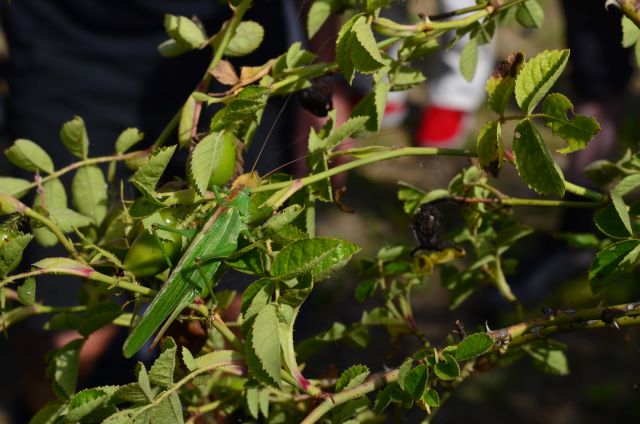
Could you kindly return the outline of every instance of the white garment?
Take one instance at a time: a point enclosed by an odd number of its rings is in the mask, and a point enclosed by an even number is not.
[[[429,86],[428,97],[430,105],[472,112],[476,110],[483,102],[486,94],[484,88],[493,68],[495,59],[495,36],[491,43],[479,46],[477,67],[473,80],[469,82],[465,80],[460,71],[460,59],[463,48],[469,41],[468,33],[450,49],[442,52],[442,61],[448,69],[442,75],[429,79]],[[440,12],[443,13],[475,5],[476,0],[440,0]]]

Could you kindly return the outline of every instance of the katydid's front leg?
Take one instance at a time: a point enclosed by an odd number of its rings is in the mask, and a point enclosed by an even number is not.
[[[212,260],[201,265],[199,259],[213,257],[224,258],[235,252],[239,235],[245,226],[244,221],[248,208],[248,192],[244,189],[230,194],[225,205],[218,208],[194,238],[163,286],[130,334],[123,347],[124,357],[130,357],[134,355],[163,323],[168,318],[175,319],[180,312],[192,301],[206,282],[211,281],[221,262],[221,259]],[[204,277],[205,281],[201,282]]]

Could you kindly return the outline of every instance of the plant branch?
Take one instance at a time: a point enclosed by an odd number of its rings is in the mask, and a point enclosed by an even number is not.
[[[26,217],[33,219],[39,222],[48,228],[56,237],[71,256],[75,259],[85,264],[86,264],[86,260],[78,253],[73,244],[60,229],[55,223],[48,218],[40,214],[31,208],[27,207],[23,213]]]
[[[546,319],[537,319],[517,324],[501,329],[488,332],[495,342],[490,352],[495,352],[505,343],[514,346],[532,342],[540,338],[571,331],[640,325],[640,302],[579,310],[571,310],[557,311]],[[394,382],[398,379],[399,369],[394,369],[371,377],[363,383],[353,388],[331,395],[311,412],[302,422],[302,424],[311,424],[317,422],[327,413],[337,406],[370,393],[387,384]]]

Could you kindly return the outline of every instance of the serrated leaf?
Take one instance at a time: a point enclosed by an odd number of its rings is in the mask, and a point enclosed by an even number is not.
[[[338,4],[336,0],[315,0],[309,10],[307,17],[307,31],[308,37],[310,40],[314,36],[335,10],[335,9]]]
[[[625,16],[622,16],[622,22],[621,20],[622,30],[622,46],[626,48],[630,47],[637,43],[640,39],[640,29],[629,19]]]
[[[103,424],[150,424],[150,410],[145,406],[144,406],[122,410],[110,416],[105,420],[104,419]]]
[[[319,280],[345,265],[353,255],[360,250],[358,246],[346,241],[328,238],[314,238],[300,240],[290,244],[281,250],[274,259],[270,271],[271,275],[282,280],[287,280],[304,274],[309,273],[315,281]]]
[[[157,184],[170,161],[177,147],[175,146],[163,147],[154,151],[149,157],[146,163],[138,169],[130,180],[137,187],[142,191],[153,193]]]
[[[625,177],[616,184],[612,191],[619,196],[624,196],[640,187],[640,172],[635,174],[629,175]]]
[[[150,381],[148,373],[145,366],[142,362],[138,362],[136,365],[138,385],[143,393],[146,397],[148,402],[151,402],[153,399],[153,394],[151,390]]]
[[[243,355],[237,352],[230,350],[217,350],[195,358],[194,362],[197,369],[209,369],[239,365],[243,364]]]
[[[440,404],[440,399],[437,391],[433,389],[429,389],[424,392],[422,396],[422,400],[429,406],[433,408],[438,407]]]
[[[367,116],[353,116],[343,123],[340,127],[333,129],[325,141],[324,145],[326,149],[331,149],[336,147],[347,138],[361,130],[364,127],[368,120]]]
[[[519,52],[511,52],[506,59],[502,60],[495,69],[487,81],[485,88],[488,95],[488,104],[491,110],[501,116],[504,114],[505,109],[511,98],[515,89],[515,81],[524,61],[524,55]]]
[[[355,21],[351,30],[352,31],[351,42],[352,54],[351,59],[355,67],[355,69],[363,73],[372,73],[386,64],[386,60],[382,56],[378,47],[370,25],[365,17],[360,17]]]
[[[422,83],[427,79],[420,70],[404,66],[393,70],[389,75],[390,87],[390,91],[406,91]]]
[[[640,240],[625,240],[611,245],[600,251],[596,256],[589,270],[589,279],[592,292],[597,293],[619,278],[623,274],[636,264],[640,255]]]
[[[352,388],[359,385],[364,382],[370,373],[369,368],[363,365],[353,365],[342,373],[339,378],[336,384],[335,393]]]
[[[76,388],[79,363],[79,355],[84,343],[84,339],[75,339],[60,348],[50,352],[49,362],[47,368],[47,375],[53,382],[53,390],[58,396],[64,399],[69,399],[74,393]]]
[[[601,129],[599,124],[594,118],[581,115],[573,114],[573,105],[568,98],[561,94],[557,93],[552,93],[544,100],[542,108],[544,114],[548,116],[546,119],[546,125],[552,130],[553,134],[561,137],[567,141],[567,147],[558,150],[559,153],[566,154],[586,148],[588,143],[597,133]],[[570,112],[571,119],[566,115]]]
[[[258,419],[259,415],[258,387],[247,387],[245,395],[245,401],[250,414],[254,419]]]
[[[569,50],[548,50],[539,54],[524,64],[516,79],[515,90],[516,100],[521,109],[526,113],[530,114],[558,79],[565,67],[569,57]]]
[[[85,159],[88,157],[89,145],[89,140],[84,121],[81,117],[75,116],[73,119],[64,123],[60,131],[60,137],[64,145],[71,154],[81,159]]]
[[[485,333],[476,333],[468,336],[459,343],[455,353],[455,359],[458,361],[463,361],[474,358],[483,354],[490,350],[494,343],[493,339]]]
[[[223,133],[219,132],[213,132],[204,137],[196,146],[192,153],[189,165],[189,177],[196,189],[201,194],[206,192],[212,172],[219,166],[223,148]]]
[[[542,24],[544,20],[544,11],[540,5],[537,0],[528,0],[523,3],[517,7],[516,12],[516,18],[518,22],[523,26],[527,28],[539,28]]]
[[[260,46],[264,38],[264,29],[259,23],[252,21],[242,21],[238,26],[225,51],[225,55],[230,56],[244,56],[250,54]]]
[[[180,398],[177,392],[173,392],[168,397],[164,399],[155,407],[151,408],[150,415],[151,424],[183,424],[184,422]]]
[[[112,322],[116,318],[122,314],[121,307],[113,303],[99,303],[88,310],[84,315],[83,319],[78,328],[78,332],[82,335],[86,337],[99,329]]]
[[[362,17],[362,14],[357,14],[343,24],[338,34],[336,48],[336,61],[344,77],[350,85],[352,81],[355,73],[355,67],[352,58],[352,39],[354,36],[351,30],[355,22]]]
[[[144,134],[139,129],[135,128],[127,128],[121,132],[117,139],[115,143],[115,152],[118,154],[122,154],[130,149],[139,142],[143,140]]]
[[[178,42],[188,45],[192,49],[201,47],[207,43],[207,38],[201,27],[191,20],[186,17],[173,15],[169,14],[165,14],[164,23],[165,29],[169,36]]]
[[[411,396],[415,400],[419,400],[422,396],[426,388],[428,373],[428,368],[426,364],[420,364],[408,371],[404,377],[403,386],[403,390]]]
[[[433,367],[435,375],[442,380],[453,380],[460,376],[460,369],[458,364],[454,357],[448,354],[444,354],[442,359],[439,360]]]
[[[72,182],[72,202],[76,210],[85,216],[90,218],[95,225],[99,226],[106,215],[108,198],[107,185],[103,172],[98,166],[84,166],[77,170]]]
[[[12,238],[10,241],[0,243],[0,276],[5,276],[14,269],[15,269],[21,260],[24,250],[34,237],[29,234],[22,234]]]
[[[57,209],[59,208],[53,208],[48,210],[49,218],[58,226],[60,230],[66,233],[72,232],[74,228],[81,228],[89,226],[94,222],[90,218],[80,214],[71,209],[65,208]]]
[[[541,194],[563,196],[565,191],[564,177],[558,165],[554,162],[548,149],[541,136],[530,120],[525,119],[520,121],[515,130],[513,148],[518,173],[522,178],[532,189]]]
[[[462,49],[460,57],[460,70],[461,74],[467,82],[471,82],[473,79],[477,68],[478,56],[478,39],[475,37],[469,40]]]
[[[599,211],[594,216],[594,221],[599,230],[610,237],[615,238],[626,238],[633,234],[629,215],[623,200],[616,193],[611,193],[612,203]]]
[[[381,80],[376,83],[373,90],[366,95],[352,110],[351,116],[355,117],[362,116],[369,118],[365,125],[365,130],[373,132],[378,132],[380,129],[385,108],[387,97],[389,90],[389,83]]]
[[[28,278],[17,288],[18,298],[21,303],[26,306],[31,306],[35,303],[36,289],[35,278]]]
[[[44,208],[48,210],[55,209],[63,210],[67,208],[67,194],[64,186],[59,179],[55,178],[43,183],[41,191],[36,194],[33,204],[34,209]],[[32,231],[38,243],[43,246],[48,247],[55,246],[58,242],[57,237],[47,228],[41,226],[37,226],[32,224]]]
[[[5,155],[11,163],[22,169],[29,171],[42,171],[51,174],[54,170],[54,164],[50,157],[42,147],[30,140],[24,139],[17,139],[10,147],[5,150]]]
[[[496,175],[502,164],[504,153],[504,149],[501,134],[501,126],[499,121],[489,121],[480,129],[477,141],[477,150],[480,163],[483,169],[488,170],[494,175]]]
[[[13,197],[18,199],[22,197],[28,193],[31,183],[30,181],[24,179],[8,177],[0,177],[0,193],[5,193]]]
[[[29,424],[53,424],[61,422],[59,419],[65,411],[67,407],[67,403],[56,400],[48,403],[42,408],[30,419]]]
[[[78,422],[95,410],[103,406],[117,390],[119,386],[102,386],[104,387],[99,387],[82,390],[73,396],[68,405],[68,409],[65,418],[67,422]]]
[[[119,387],[115,393],[114,396],[123,401],[130,402],[134,404],[145,404],[149,402],[148,398],[143,391],[138,383],[130,383]]]
[[[281,386],[281,361],[279,331],[279,321],[276,306],[271,304],[261,309],[256,316],[251,328],[252,337],[251,340],[252,343],[251,348],[260,362],[261,369],[274,381],[277,386]]]

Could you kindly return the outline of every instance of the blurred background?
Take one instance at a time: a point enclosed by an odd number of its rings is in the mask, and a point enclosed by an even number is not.
[[[486,373],[476,372],[447,400],[434,419],[436,423],[472,422],[477,423],[572,423],[637,422],[640,418],[640,355],[637,330],[628,329],[559,335],[558,340],[567,344],[570,373],[567,377],[542,374],[525,358],[505,368],[495,368]],[[470,162],[465,159],[440,158],[402,158],[373,165],[351,172],[342,183],[348,188],[341,201],[356,213],[344,213],[334,204],[320,205],[318,235],[345,238],[360,245],[363,250],[343,272],[321,285],[311,296],[299,319],[295,337],[300,340],[329,329],[335,320],[347,324],[360,320],[364,310],[383,303],[379,298],[360,303],[354,299],[359,259],[374,256],[383,245],[414,244],[407,216],[397,198],[398,182],[402,180],[426,191],[447,186],[450,179]],[[526,306],[525,317],[540,317],[542,307],[576,308],[640,299],[639,272],[624,277],[620,282],[596,297],[591,295],[585,272],[595,252],[575,252],[552,234],[565,230],[567,217],[553,208],[519,208],[513,213],[537,232],[520,241],[510,256],[521,261],[517,271],[509,280]],[[442,57],[431,57],[423,64],[428,83],[399,96],[390,97],[389,122],[379,135],[355,141],[356,145],[435,145],[445,147],[475,146],[475,138],[481,125],[495,116],[483,104],[461,112],[438,103],[447,103],[447,96],[434,98],[431,76],[449,72]],[[448,293],[441,287],[437,271],[412,298],[417,325],[434,346],[441,345],[457,320],[462,320],[469,333],[485,327],[485,321],[492,329],[514,323],[515,317],[509,305],[500,299],[493,287],[483,287],[457,309],[450,310]],[[404,358],[421,347],[415,338],[404,336],[392,346],[385,330],[373,328],[370,347],[364,351],[345,344],[333,344],[309,362],[305,375],[330,375],[356,363],[363,363],[376,371],[398,366]],[[514,22],[500,28],[486,60],[492,67],[514,50],[521,51],[529,58],[543,50],[567,47],[566,22],[560,0],[540,0],[546,18],[541,30],[523,28]],[[596,99],[603,107],[589,109],[591,99],[584,97],[585,109],[602,115],[603,132],[614,140],[618,147],[636,149],[640,139],[639,100],[640,80],[635,69],[627,82],[615,69],[608,74],[615,87],[625,87]],[[11,331],[0,340],[0,361],[3,365],[0,381],[0,423],[22,422],[27,413],[15,414],[22,401],[16,387],[26,370],[15,367],[16,353],[8,347],[15,332]],[[518,178],[513,167],[506,167],[501,173],[498,187],[515,197],[532,197],[533,193]],[[410,16],[415,13],[436,14],[444,7],[435,1],[408,1],[398,5]],[[574,100],[582,95],[571,77],[576,65],[572,63],[555,88]],[[452,131],[434,131],[427,121],[430,117],[438,122],[448,122]],[[420,422],[424,415],[415,411],[401,422]],[[514,128],[507,125],[503,132],[507,149]],[[356,100],[366,89],[366,82],[349,94]],[[551,145],[557,142],[546,128],[539,128]],[[0,57],[5,64],[10,54],[3,42]],[[557,160],[565,168],[570,168],[567,158],[558,156]],[[602,14],[606,18],[602,1],[594,1]],[[453,219],[446,225],[452,232],[458,223]],[[587,1],[566,0],[574,6]],[[2,91],[7,93],[7,85],[0,82]],[[596,34],[603,34],[604,28],[595,28]],[[102,373],[111,373],[110,364]],[[569,218],[584,221],[584,216]]]

